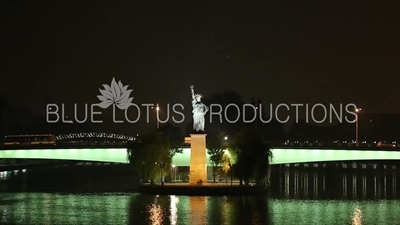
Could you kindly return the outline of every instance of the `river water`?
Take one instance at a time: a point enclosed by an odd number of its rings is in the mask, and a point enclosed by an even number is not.
[[[64,192],[36,192],[4,191],[0,193],[0,224],[19,224],[23,225],[50,224],[70,225],[75,224],[112,225],[137,224],[187,224],[191,225],[216,224],[238,225],[243,224],[274,224],[315,225],[332,224],[345,225],[349,224],[360,225],[400,225],[400,191],[398,181],[399,175],[396,170],[376,172],[360,172],[328,174],[300,171],[291,168],[275,178],[275,184],[270,197],[244,197],[240,196],[232,197],[222,196],[218,197],[192,196],[155,196],[126,192],[98,192],[94,193]]]

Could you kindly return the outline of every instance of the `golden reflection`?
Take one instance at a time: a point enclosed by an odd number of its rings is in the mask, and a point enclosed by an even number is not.
[[[191,223],[189,224],[206,224],[207,218],[207,197],[203,196],[191,196],[190,199],[191,219]]]
[[[358,207],[357,206],[354,210],[352,220],[352,225],[362,225],[363,218],[361,209]]]
[[[150,213],[149,219],[151,223],[149,224],[155,225],[159,225],[163,224],[163,211],[160,205],[155,204],[153,203],[148,207],[149,215]]]
[[[178,213],[177,207],[178,201],[179,203],[179,198],[173,195],[171,195],[170,198],[170,221],[171,225],[176,225],[177,223],[178,216],[177,211]]]

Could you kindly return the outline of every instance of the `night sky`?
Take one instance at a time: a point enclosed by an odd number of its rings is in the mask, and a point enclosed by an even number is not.
[[[233,89],[243,95],[245,100],[255,97],[262,99],[264,103],[355,103],[368,112],[385,113],[400,113],[400,31],[399,1],[358,1],[334,3],[312,1],[308,2],[280,1],[266,4],[244,3],[209,3],[175,4],[157,3],[149,4],[128,2],[98,3],[94,1],[83,3],[38,2],[2,1],[0,6],[1,26],[0,46],[1,58],[1,94],[5,94],[11,103],[28,107],[38,111],[43,110],[50,94],[57,104],[79,104],[100,102],[96,96],[103,84],[110,84],[113,77],[134,89],[131,95],[136,103],[183,103],[189,113],[191,109],[189,84],[194,83],[196,91],[206,96],[223,89]]]

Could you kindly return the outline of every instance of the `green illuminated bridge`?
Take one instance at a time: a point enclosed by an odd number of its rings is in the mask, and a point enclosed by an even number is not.
[[[341,161],[375,160],[400,160],[400,149],[388,149],[370,148],[366,149],[354,148],[350,149],[318,148],[304,147],[290,148],[280,147],[278,148],[272,148],[273,156],[273,164],[309,163],[314,162]],[[127,149],[122,147],[92,148],[55,148],[25,149],[6,149],[0,150],[0,159],[51,159],[66,160],[89,161],[102,162],[123,163],[127,163]],[[176,155],[173,159],[173,163],[177,166],[189,166],[190,162],[190,147],[183,147],[183,153]]]

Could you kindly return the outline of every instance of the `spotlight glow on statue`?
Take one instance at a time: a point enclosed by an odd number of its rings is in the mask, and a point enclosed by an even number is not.
[[[205,124],[205,114],[208,112],[209,108],[201,102],[201,99],[202,95],[200,94],[195,94],[193,85],[190,86],[191,90],[192,97],[192,101],[193,111],[192,109],[193,117],[193,130],[200,132],[204,132]]]

